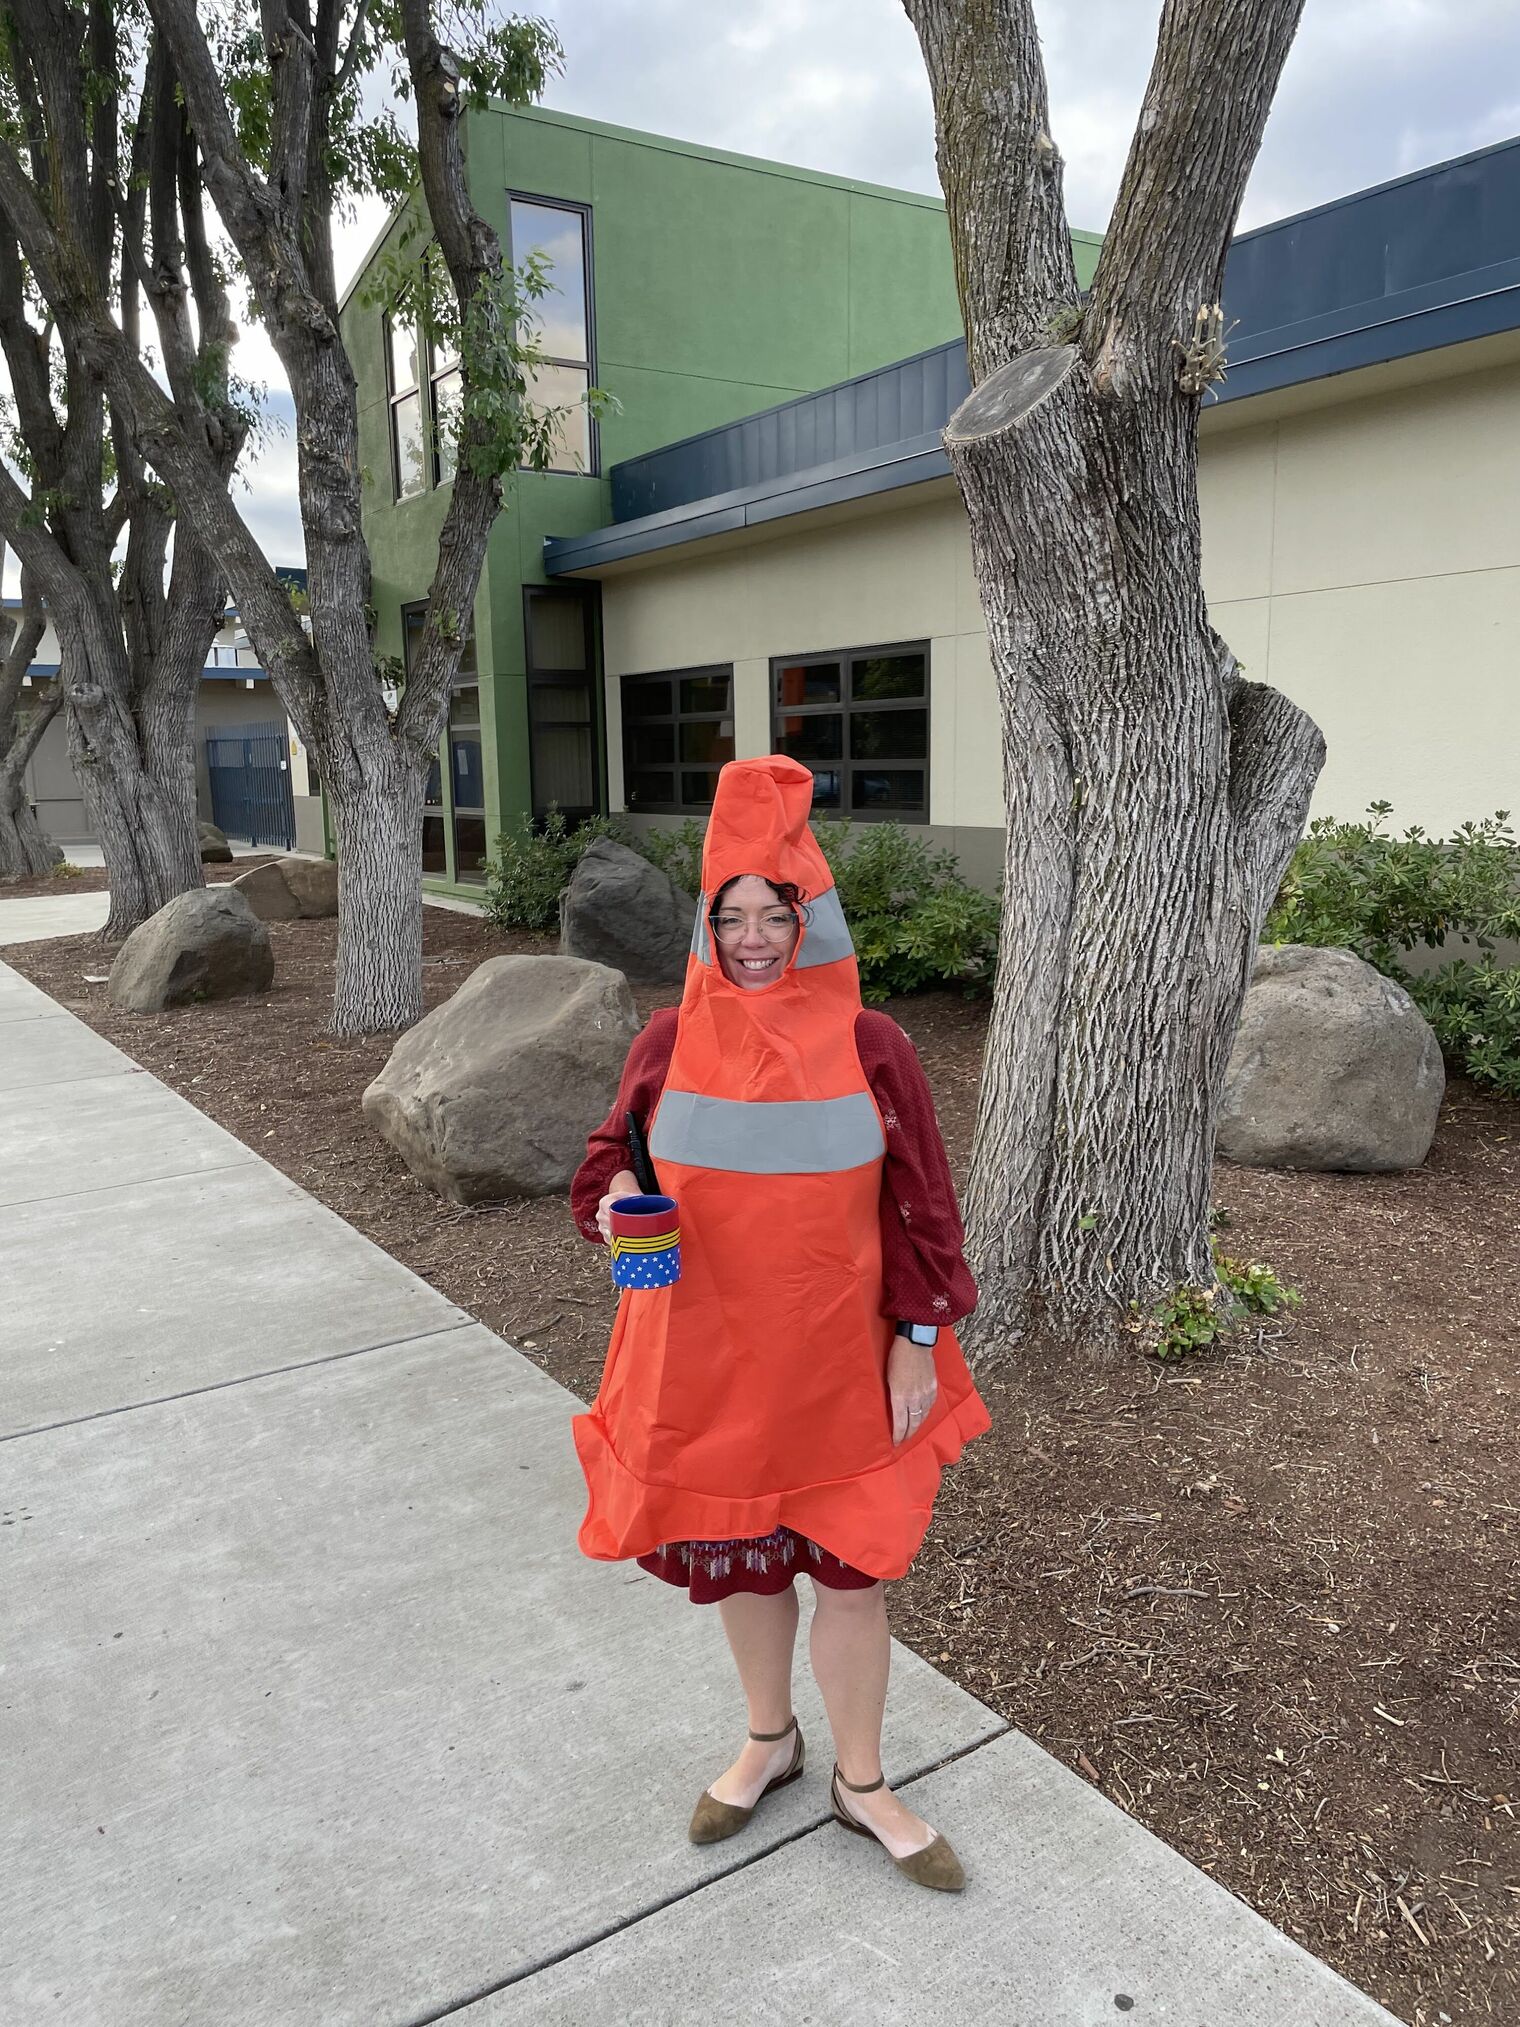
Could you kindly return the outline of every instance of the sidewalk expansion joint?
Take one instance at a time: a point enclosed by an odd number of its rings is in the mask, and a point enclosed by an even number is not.
[[[756,1851],[579,1940],[536,1959],[513,1972],[457,2000],[407,2019],[401,2027],[428,2027],[455,2016],[497,1994],[572,1959],[633,1928],[670,1907],[675,1906],[748,1869],[786,1847],[831,1826],[828,1815],[820,1822],[808,1823]],[[943,1756],[934,1763],[894,1785],[895,1793],[1013,1732],[1012,1723],[1002,1723],[997,1730]]]
[[[58,1089],[86,1082],[98,1082],[131,1074],[144,1075],[150,1074],[129,1058],[124,1057],[120,1066],[111,1065],[94,1071],[84,1071],[64,1076],[30,1081],[23,1085],[12,1086],[0,1091],[0,1103],[10,1097],[29,1097],[36,1092]],[[7,1023],[6,1026],[21,1026],[29,1023]]]
[[[67,1202],[81,1198],[120,1190],[152,1187],[164,1183],[220,1174],[236,1169],[269,1166],[252,1149],[244,1149],[244,1157],[213,1166],[205,1166],[160,1176],[133,1177],[80,1189],[56,1192],[10,1201],[2,1207],[8,1212],[38,1204]]]
[[[459,1320],[428,1329],[410,1331],[398,1337],[276,1367],[261,1370],[158,1397],[149,1398],[0,1435],[0,1443],[16,1441],[103,1419],[129,1414],[287,1374],[305,1371],[413,1343],[421,1343],[478,1326],[475,1319],[462,1313]]]

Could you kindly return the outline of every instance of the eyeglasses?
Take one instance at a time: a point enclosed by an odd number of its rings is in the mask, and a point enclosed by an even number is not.
[[[759,926],[762,934],[768,942],[785,943],[797,928],[797,917],[789,910],[774,910],[760,918]],[[738,914],[725,912],[710,919],[714,933],[721,944],[733,944],[742,940],[748,927],[746,918]]]

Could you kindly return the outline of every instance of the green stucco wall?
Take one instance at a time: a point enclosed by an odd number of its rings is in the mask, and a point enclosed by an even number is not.
[[[911,354],[957,335],[960,327],[944,211],[939,201],[710,150],[539,109],[471,114],[468,141],[472,193],[478,209],[507,239],[509,191],[590,206],[595,380],[622,404],[600,427],[600,468]],[[521,473],[512,482],[491,539],[476,612],[488,829],[492,836],[530,802],[521,586],[542,581],[542,539],[589,530],[611,518],[606,477]],[[344,333],[360,382],[366,530],[372,555],[380,653],[400,655],[400,605],[426,595],[449,489],[393,501],[381,312],[361,304],[362,273],[343,310]],[[1083,283],[1097,250],[1078,238]],[[396,238],[398,222],[370,258]]]

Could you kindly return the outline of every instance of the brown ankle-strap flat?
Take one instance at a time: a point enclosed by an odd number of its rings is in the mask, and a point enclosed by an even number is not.
[[[959,1891],[965,1886],[965,1873],[953,1849],[943,1835],[937,1833],[929,1845],[904,1857],[887,1853],[898,1870],[915,1883],[941,1891]],[[852,1784],[841,1773],[836,1762],[831,1780],[831,1806],[834,1817],[844,1828],[881,1844],[881,1840],[871,1828],[848,1815],[842,1807],[838,1791],[840,1785],[854,1793],[872,1793],[885,1786],[885,1775],[868,1784]]]
[[[778,1732],[767,1734],[748,1733],[753,1742],[776,1743],[795,1731],[796,1740],[792,1756],[786,1769],[767,1783],[754,1803],[747,1807],[724,1802],[705,1790],[698,1800],[689,1828],[690,1841],[700,1844],[717,1842],[733,1835],[746,1825],[766,1796],[800,1777],[805,1765],[805,1744],[795,1716]]]

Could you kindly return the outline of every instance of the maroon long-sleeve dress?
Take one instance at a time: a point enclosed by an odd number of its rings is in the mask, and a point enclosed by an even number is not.
[[[930,1091],[913,1043],[888,1015],[867,1008],[855,1020],[856,1049],[887,1131],[880,1206],[883,1274],[882,1313],[897,1320],[951,1325],[974,1309],[978,1293],[963,1256],[964,1235]],[[712,1602],[737,1592],[773,1594],[790,1585],[799,1568],[831,1588],[864,1588],[877,1581],[789,1528],[779,1527],[771,1535],[743,1540],[666,1543],[637,1559],[639,1566],[667,1582],[686,1587],[693,1602]],[[602,1244],[595,1212],[615,1173],[632,1165],[624,1120],[628,1110],[647,1125],[664,1085],[676,1037],[677,1009],[658,1009],[629,1052],[613,1109],[588,1140],[588,1154],[571,1183],[571,1207],[582,1236]]]

